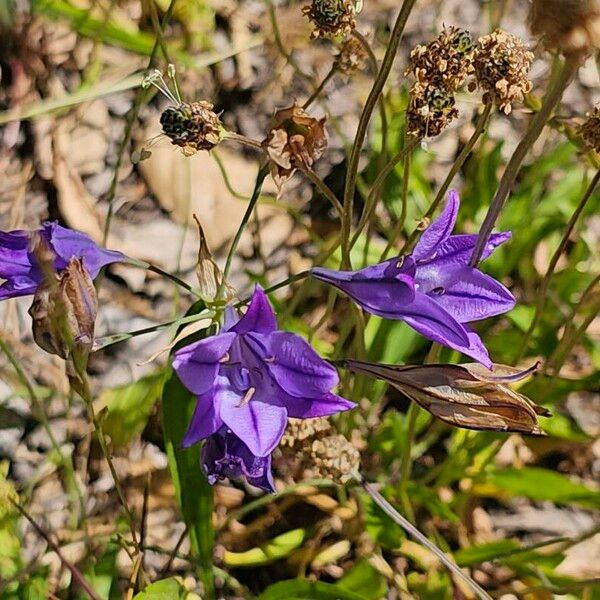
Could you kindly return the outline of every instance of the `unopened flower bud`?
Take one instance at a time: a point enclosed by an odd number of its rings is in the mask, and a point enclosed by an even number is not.
[[[58,273],[46,274],[44,282],[38,287],[29,311],[33,322],[33,336],[36,343],[43,349],[64,359],[69,358],[74,351],[84,354],[89,353],[93,344],[97,306],[97,294],[92,280],[81,259],[72,257],[65,269]]]
[[[281,189],[282,185],[292,176],[297,168],[309,169],[322,155],[327,147],[327,137],[324,125],[325,119],[317,119],[307,114],[301,107],[295,105],[288,108],[277,111],[274,117],[267,138],[261,143],[271,161],[271,174],[278,188]]]
[[[302,11],[309,19],[315,27],[310,37],[315,38],[324,37],[331,38],[345,35],[351,32],[356,26],[356,22],[355,18],[356,10],[354,3],[350,0],[313,0],[310,5],[304,7]]]
[[[530,23],[532,34],[540,36],[544,46],[550,50],[555,50],[564,54],[580,53],[587,54],[600,47],[600,2],[596,0],[533,0],[530,11]]]
[[[160,117],[160,121],[164,134],[170,139],[173,144],[182,148],[184,154],[191,155],[200,150],[211,150],[222,140],[224,129],[218,115],[213,110],[213,105],[205,100],[189,103],[184,102],[174,106],[170,106],[164,110]]]
[[[600,153],[600,104],[594,108],[591,114],[588,114],[586,120],[579,128],[579,133],[585,144],[590,150]]]
[[[483,100],[486,104],[495,103],[500,111],[509,114],[512,109],[512,103],[523,101],[526,94],[531,91],[532,85],[528,77],[530,66],[534,56],[523,41],[514,35],[498,29],[490,34],[479,38],[474,60],[474,67],[477,86],[484,90]]]
[[[403,366],[385,365],[352,360],[345,360],[345,365],[352,371],[369,375],[387,382],[435,416],[448,424],[469,429],[518,432],[543,436],[537,420],[538,415],[549,416],[548,410],[535,404],[525,396],[511,389],[508,385],[530,376],[536,369],[538,365],[523,371],[503,365],[494,365],[493,373],[477,363],[456,365],[446,364],[415,366]]]

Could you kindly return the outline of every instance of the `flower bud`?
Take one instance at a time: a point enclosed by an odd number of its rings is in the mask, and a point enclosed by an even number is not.
[[[189,103],[181,103],[175,106],[170,106],[164,110],[160,117],[160,122],[164,133],[174,145],[181,147],[184,154],[191,155],[200,150],[211,150],[221,141],[224,129],[218,115],[213,110],[213,105],[205,100]]]
[[[317,119],[307,114],[301,107],[295,105],[288,108],[277,111],[273,119],[270,130],[262,145],[271,160],[271,173],[278,189],[292,176],[297,168],[309,169],[322,155],[327,147],[327,137],[324,125],[325,119]]]
[[[43,349],[64,359],[69,358],[74,351],[84,354],[88,354],[93,345],[96,314],[97,314],[97,294],[90,275],[79,258],[72,258],[65,269],[58,273],[47,273],[43,283],[38,287],[29,311],[33,322],[33,336],[36,343]]]
[[[354,3],[350,0],[313,0],[310,5],[303,8],[302,11],[309,19],[313,23],[314,29],[311,35],[312,38],[331,38],[345,35],[351,32],[356,26],[356,22],[355,18],[356,10]]]
[[[403,366],[385,365],[345,359],[344,364],[352,371],[370,375],[387,382],[435,416],[451,425],[468,429],[519,432],[537,435],[544,435],[537,421],[537,415],[550,416],[548,411],[512,389],[507,385],[526,378],[538,368],[537,364],[523,371],[503,365],[494,365],[493,373],[476,363],[458,365],[442,364],[415,366]]]

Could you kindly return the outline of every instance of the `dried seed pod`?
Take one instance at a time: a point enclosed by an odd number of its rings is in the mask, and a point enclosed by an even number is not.
[[[407,109],[407,130],[409,134],[420,137],[434,137],[440,134],[458,115],[458,111],[455,107],[454,95],[449,91],[416,82],[410,90],[409,99],[409,105]]]
[[[484,90],[483,100],[486,104],[494,102],[503,113],[508,114],[512,111],[512,103],[523,101],[526,94],[531,91],[532,85],[528,78],[530,66],[534,56],[528,49],[527,45],[519,38],[505,31],[498,29],[490,34],[479,38],[473,62],[477,86]]]
[[[411,52],[409,66],[405,74],[412,74],[418,82],[425,86],[431,86],[437,89],[444,89],[450,92],[455,92],[464,82],[467,76],[472,70],[473,55],[475,46],[470,33],[465,30],[451,26],[443,29],[437,38],[426,45],[417,45]]]
[[[267,138],[261,143],[271,161],[271,174],[278,188],[281,189],[282,185],[292,176],[297,168],[311,168],[315,161],[321,157],[327,147],[327,137],[325,129],[325,119],[317,119],[308,115],[300,106],[294,105],[288,108],[277,111],[274,117]]]
[[[534,35],[540,36],[544,46],[550,50],[555,50],[564,54],[581,53],[587,54],[600,47],[600,2],[596,0],[532,0],[529,18],[531,30]]]
[[[173,144],[182,148],[184,154],[191,155],[200,150],[211,150],[222,140],[224,129],[218,115],[213,110],[213,105],[205,101],[190,102],[167,107],[160,116],[160,121],[164,134],[170,139]]]
[[[310,450],[310,457],[313,466],[314,472],[317,477],[330,479],[336,483],[343,484],[351,480],[358,471],[360,466],[360,455],[358,451],[343,435],[338,434],[336,435],[330,435],[313,441]]]
[[[84,354],[88,354],[93,346],[96,315],[98,306],[96,291],[92,280],[81,259],[72,257],[65,269],[58,274],[54,273],[47,274],[44,282],[38,287],[29,311],[33,323],[32,327],[34,340],[41,348],[64,359],[68,359],[74,350]]]
[[[311,34],[311,38],[331,38],[345,35],[351,32],[356,26],[356,22],[355,18],[356,10],[354,3],[350,0],[313,0],[310,5],[306,6],[302,9],[303,14],[307,16],[314,26],[314,30]]]
[[[469,429],[518,432],[536,435],[543,435],[537,420],[538,415],[549,416],[549,411],[535,404],[526,397],[510,388],[509,384],[522,380],[534,372],[538,365],[523,371],[503,365],[494,365],[493,373],[478,363],[455,365],[445,364],[414,366],[403,366],[385,365],[352,360],[345,360],[345,365],[352,371],[366,374],[387,382],[435,416],[452,425]]]
[[[600,103],[594,109],[587,117],[586,121],[579,127],[578,132],[587,147],[591,150],[600,153]]]
[[[367,55],[364,46],[356,37],[350,36],[343,41],[341,45],[338,53],[335,57],[334,63],[337,71],[346,75],[350,75],[354,72],[363,69],[366,63]]]

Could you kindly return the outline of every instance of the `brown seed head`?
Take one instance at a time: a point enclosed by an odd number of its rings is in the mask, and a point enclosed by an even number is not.
[[[477,86],[484,90],[483,101],[487,103],[495,103],[501,111],[508,115],[511,111],[513,102],[523,102],[525,94],[531,91],[532,85],[528,78],[529,69],[534,56],[528,49],[527,45],[519,38],[502,30],[497,30],[490,34],[479,38],[474,58],[474,67]]]
[[[164,110],[160,117],[160,121],[164,134],[170,139],[173,144],[182,148],[184,154],[191,155],[200,150],[211,150],[221,141],[224,130],[218,115],[213,110],[213,105],[205,100],[189,103],[182,103],[176,106],[171,106]]]
[[[443,29],[437,38],[426,45],[417,45],[411,52],[409,66],[405,74],[412,74],[421,85],[428,85],[438,89],[444,89],[450,92],[455,92],[464,82],[467,76],[472,70],[472,64],[474,49],[474,42],[468,31],[451,26]]]
[[[311,38],[331,38],[345,35],[351,32],[356,26],[356,22],[355,17],[356,11],[354,3],[350,0],[313,0],[310,5],[306,6],[302,9],[303,14],[307,16],[314,26],[314,30],[311,34]]]
[[[533,0],[529,15],[531,30],[534,35],[540,36],[545,47],[550,50],[555,50],[564,54],[579,53],[587,54],[600,47],[600,2],[596,0]]]
[[[458,116],[458,111],[455,107],[454,94],[444,89],[416,82],[411,89],[409,95],[409,105],[407,109],[407,130],[410,135],[421,137],[434,137],[438,135],[449,125],[452,120]]]
[[[600,153],[600,103],[594,109],[587,117],[586,121],[579,127],[579,133],[585,144],[590,150],[594,150],[595,152]]]
[[[350,36],[343,41],[340,47],[339,52],[335,57],[335,67],[338,72],[349,75],[356,71],[362,70],[366,64],[367,56],[364,46],[357,38]]]
[[[314,472],[316,477],[330,479],[339,484],[343,484],[351,480],[360,467],[360,455],[358,451],[343,435],[337,434],[332,434],[321,439],[317,439],[312,442],[310,450],[310,458],[312,462]]]
[[[261,143],[271,161],[271,173],[276,184],[279,189],[294,173],[297,168],[308,169],[321,157],[327,147],[327,137],[325,129],[325,119],[317,119],[307,114],[301,107],[296,105],[276,112],[266,139]]]

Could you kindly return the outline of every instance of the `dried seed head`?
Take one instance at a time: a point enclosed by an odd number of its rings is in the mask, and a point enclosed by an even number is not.
[[[587,147],[596,152],[600,153],[600,103],[594,109],[587,117],[586,121],[579,127],[579,133]]]
[[[164,134],[170,139],[173,144],[182,148],[184,154],[191,155],[200,150],[211,150],[221,141],[224,129],[218,115],[213,110],[213,105],[205,100],[189,103],[182,103],[166,108],[160,116],[160,121]]]
[[[325,119],[317,119],[307,114],[301,107],[296,105],[276,112],[266,139],[261,143],[271,160],[271,173],[276,184],[279,189],[294,173],[297,168],[311,168],[315,161],[321,157],[327,147],[327,138],[324,125]]]
[[[96,315],[98,306],[96,291],[91,278],[81,259],[72,258],[66,268],[59,273],[48,273],[36,291],[29,313],[32,318],[32,327],[34,340],[43,349],[64,359],[69,358],[74,350],[84,354],[88,354],[93,346]]]
[[[303,443],[309,438],[313,439],[319,436],[327,434],[331,431],[331,424],[326,418],[306,419],[301,419],[289,418],[288,425],[281,440],[280,445],[290,447],[288,448],[302,449]]]
[[[345,35],[351,32],[356,26],[356,22],[355,18],[356,10],[354,3],[350,0],[313,0],[310,5],[306,6],[302,10],[303,14],[307,16],[314,26],[314,29],[311,35],[312,38],[331,38]]]
[[[363,69],[367,59],[367,55],[364,46],[357,38],[350,36],[342,42],[338,53],[335,57],[335,67],[338,72],[349,75],[356,71]]]
[[[565,54],[578,53],[588,53],[600,47],[600,2],[596,0],[533,0],[530,11],[530,23],[532,34],[540,36],[545,47]]]
[[[458,116],[458,111],[455,107],[454,95],[449,91],[416,82],[410,90],[409,99],[409,105],[407,111],[407,130],[409,134],[420,137],[433,137],[438,135],[449,125],[452,120]]]
[[[417,45],[412,51],[410,57],[410,64],[405,74],[413,74],[417,81],[424,85],[429,85],[439,89],[444,89],[454,93],[464,82],[467,76],[472,70],[472,64],[474,49],[474,43],[469,31],[451,26],[445,28],[436,39],[426,45]]]
[[[310,457],[314,466],[314,472],[317,477],[330,479],[337,483],[343,484],[352,479],[354,474],[358,471],[360,464],[360,455],[357,449],[342,435],[338,434],[333,434],[313,441],[310,450]]]
[[[490,34],[479,38],[474,58],[474,67],[477,86],[484,90],[483,100],[486,104],[495,103],[501,111],[508,115],[511,111],[513,102],[523,102],[525,94],[531,91],[532,85],[528,78],[529,69],[534,56],[528,49],[527,45],[519,38],[502,30],[496,30]]]

